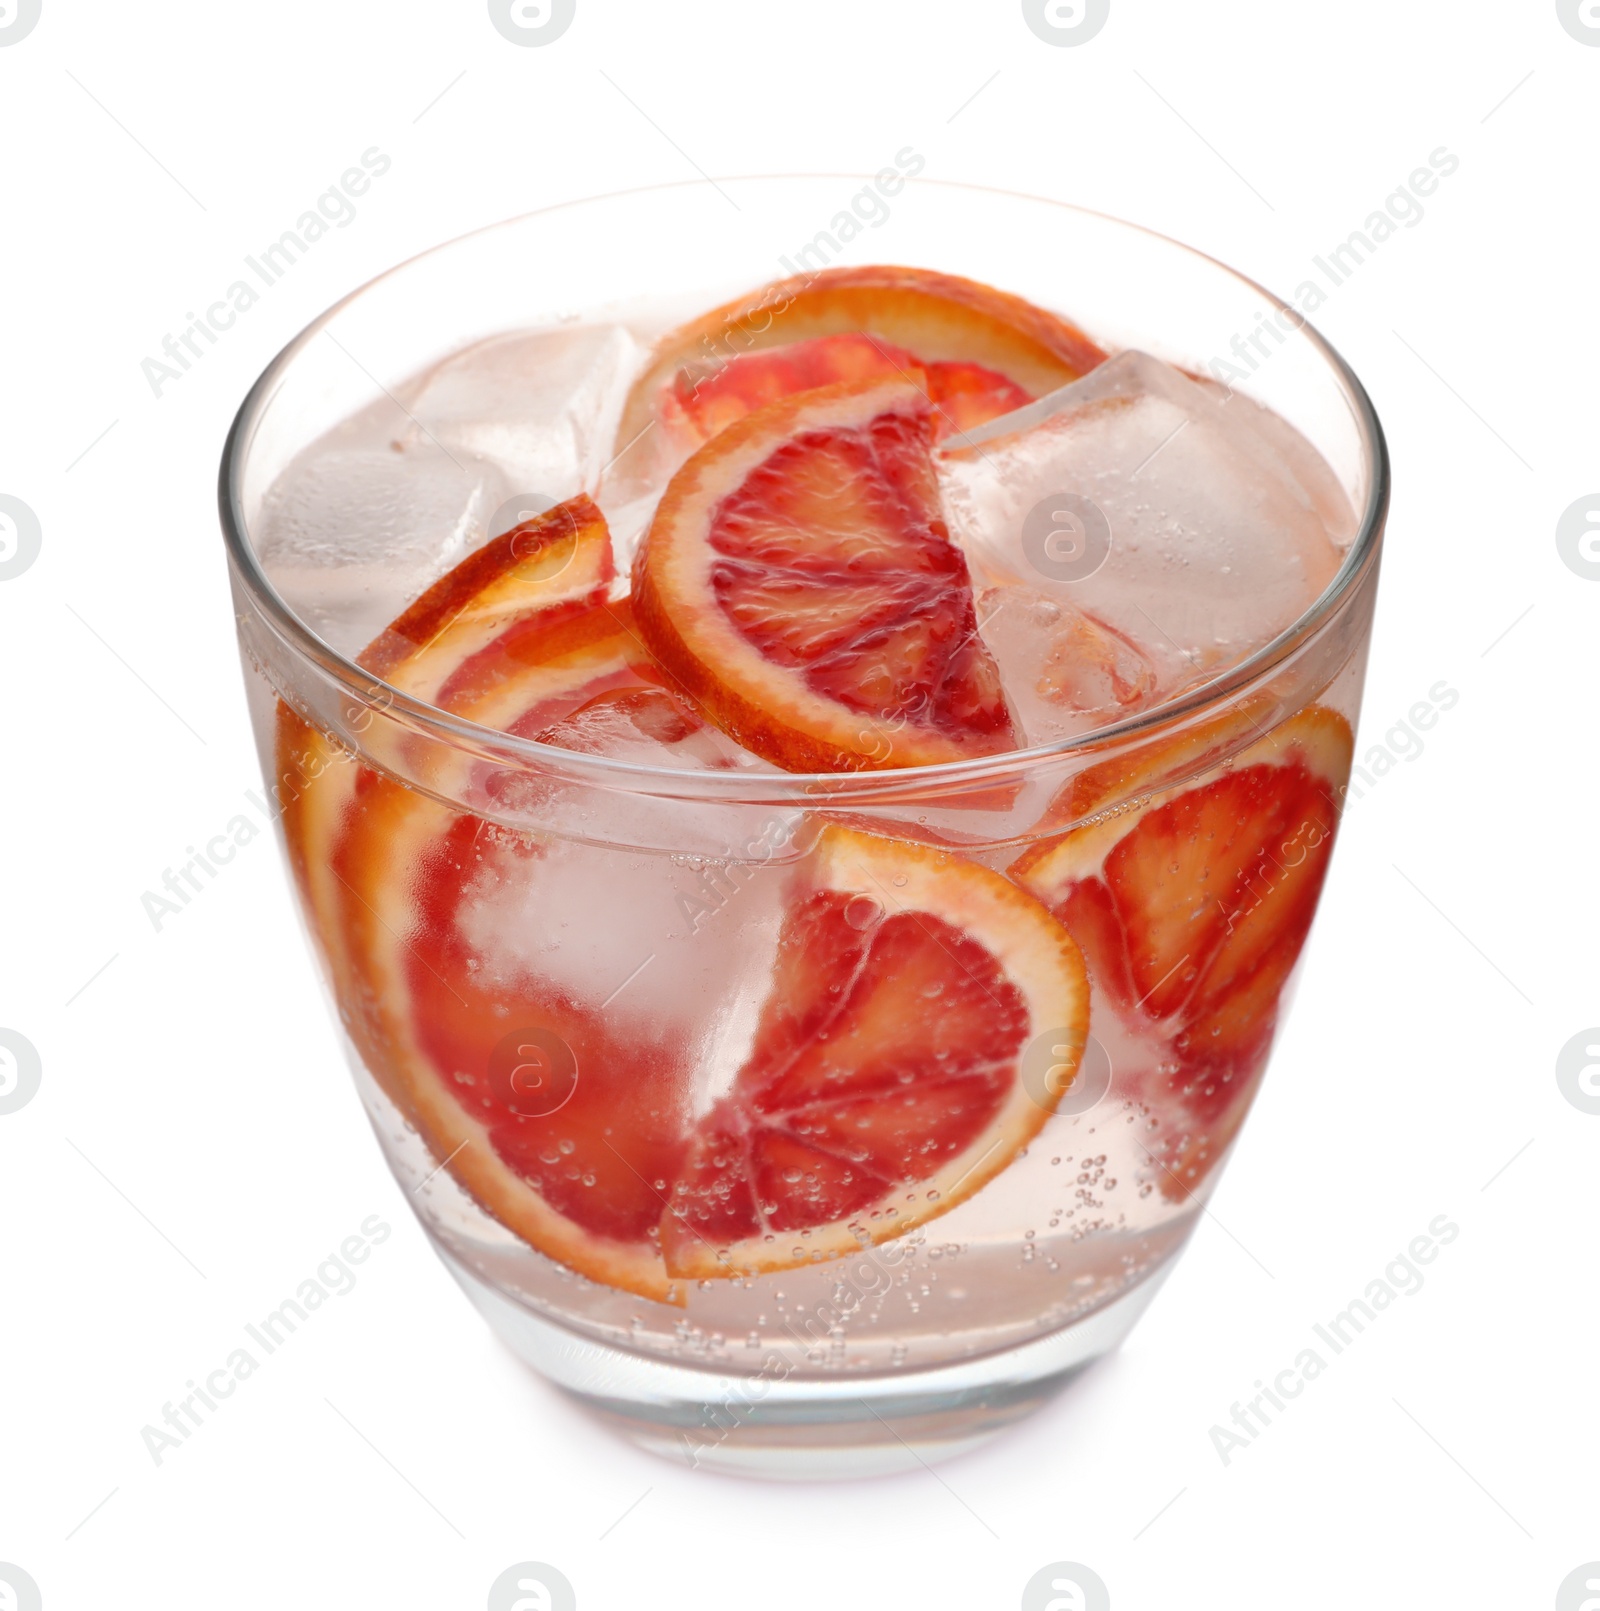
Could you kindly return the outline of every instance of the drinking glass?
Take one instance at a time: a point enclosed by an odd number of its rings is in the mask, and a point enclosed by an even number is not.
[[[543,1236],[539,1196],[440,1085],[421,1090],[411,1071],[443,1019],[485,1010],[419,964],[418,879],[441,845],[513,844],[559,879],[501,891],[499,927],[529,955],[559,956],[566,1000],[591,1039],[576,1048],[570,1023],[468,1022],[490,1066],[459,1077],[509,1080],[539,1118],[586,1081],[627,1101],[630,1080],[672,1079],[696,1091],[727,1087],[729,1025],[764,1000],[787,883],[821,822],[937,850],[1018,882],[1064,834],[1231,774],[1268,745],[1317,729],[1347,758],[1361,693],[1389,484],[1383,434],[1361,384],[1295,309],[1212,259],[1137,227],[1043,199],[917,179],[827,175],[667,185],[558,206],[480,231],[406,262],[329,309],[276,357],[243,402],[222,457],[220,501],[251,718],[304,917],[378,1143],[445,1266],[504,1342],[532,1367],[638,1443],[693,1465],[776,1477],[854,1475],[898,1468],[963,1449],[1029,1412],[1129,1332],[1184,1246],[1242,1123],[1293,982],[1298,932],[1223,1091],[1177,1092],[1167,1042],[1122,1030],[1091,965],[1090,1042],[1066,1096],[1052,1087],[1061,1031],[1033,1024],[1022,1071],[1052,1112],[1020,1157],[948,1212],[762,1273],[666,1281],[654,1246]],[[351,523],[344,552],[310,583],[260,544],[273,485],[300,453],[358,410],[389,408],[404,431],[417,376],[472,343],[651,299],[696,310],[790,272],[872,261],[922,265],[1004,287],[1080,323],[1107,351],[1137,347],[1212,383],[1235,407],[1269,409],[1315,448],[1348,505],[1351,540],[1335,577],[1309,609],[1256,653],[1163,705],[1044,748],[898,771],[812,775],[645,765],[516,737],[439,708],[360,664],[362,645],[409,604],[415,579],[389,555],[385,520]],[[1318,842],[1330,838],[1343,792],[1337,756]],[[491,511],[480,507],[468,546],[490,538]],[[1280,847],[1285,869],[1307,855],[1305,838]],[[546,502],[580,488],[517,488]],[[703,921],[683,923],[685,889]]]

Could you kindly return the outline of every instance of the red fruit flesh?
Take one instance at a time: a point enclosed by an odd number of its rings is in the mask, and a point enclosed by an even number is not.
[[[853,332],[823,336],[738,355],[703,373],[687,367],[678,374],[669,388],[673,408],[691,423],[704,441],[757,409],[798,393],[835,384],[897,378],[919,385],[931,399],[936,440],[971,429],[1033,401],[1033,396],[998,371],[973,362],[943,361],[924,363],[906,349],[867,333]]]
[[[931,419],[925,397],[908,385],[893,382],[812,392],[769,406],[726,430],[690,460],[669,488],[634,569],[641,630],[658,662],[714,722],[763,758],[793,770],[850,770],[951,760],[1015,748],[1019,741],[993,659],[980,635],[965,556],[949,538],[931,462]]]
[[[864,897],[823,890],[789,913],[784,926],[775,981],[752,1054],[730,1094],[702,1129],[662,1230],[670,1267],[694,1240],[720,1244],[768,1231],[792,1232],[836,1221],[885,1200],[897,1184],[926,1178],[966,1148],[992,1122],[1004,1102],[1028,1025],[1027,1009],[992,954],[934,915],[861,913]]]

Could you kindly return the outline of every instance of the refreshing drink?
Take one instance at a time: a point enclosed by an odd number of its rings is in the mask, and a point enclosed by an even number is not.
[[[1122,1335],[1191,1228],[1257,1092],[1326,876],[1352,753],[1376,535],[1358,490],[1290,420],[1199,370],[1097,333],[1094,306],[1059,307],[941,269],[860,263],[714,295],[612,301],[448,350],[287,451],[256,494],[242,634],[258,678],[257,721],[297,885],[377,1134],[449,1268],[514,1347],[641,1440],[698,1462],[757,1469],[865,1469],[993,1431]],[[288,667],[258,599],[315,643],[316,672]]]

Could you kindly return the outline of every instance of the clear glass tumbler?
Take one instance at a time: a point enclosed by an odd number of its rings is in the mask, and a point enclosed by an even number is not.
[[[1356,377],[1292,308],[1214,261],[1139,228],[1044,200],[914,179],[883,189],[855,240],[836,221],[874,179],[815,175],[661,187],[561,206],[476,233],[393,269],[323,315],[277,357],[243,403],[224,452],[220,497],[251,716],[301,904],[378,1142],[444,1263],[499,1336],[530,1365],[641,1444],[694,1465],[777,1476],[830,1476],[894,1469],[965,1447],[1023,1415],[1127,1334],[1186,1241],[1256,1091],[1318,899],[1348,775],[1389,488],[1381,428]],[[1342,567],[1311,608],[1256,654],[1158,708],[1048,748],[896,771],[811,775],[644,765],[540,743],[440,706],[425,678],[389,682],[363,644],[407,606],[416,585],[376,508],[367,529],[355,488],[346,553],[310,586],[260,544],[270,488],[299,452],[358,410],[389,408],[403,431],[415,376],[473,342],[650,296],[697,308],[817,261],[915,263],[1003,286],[1076,321],[1108,350],[1137,347],[1196,375],[1227,357],[1234,392],[1292,424],[1327,462],[1353,533]],[[919,880],[955,878],[995,910],[1053,911],[1088,955],[1088,1038],[1006,998],[993,1028],[1026,1093],[987,1153],[816,1236],[767,1226],[768,1262],[730,1257],[712,1235],[664,1257],[685,1135],[736,1077],[729,1063],[774,989],[776,940],[796,879],[821,847],[885,874],[875,894],[850,900],[863,926],[916,916]],[[1200,959],[1145,987],[1105,953],[1089,888],[1119,837],[1159,812],[1223,811],[1252,778],[1278,793]],[[438,868],[476,877],[498,939],[521,959],[504,977],[442,939]],[[1194,907],[1197,891],[1175,872],[1163,921]],[[495,514],[483,494],[464,546],[487,543]]]

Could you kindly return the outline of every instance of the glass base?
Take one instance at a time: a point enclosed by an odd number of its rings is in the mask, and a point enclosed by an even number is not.
[[[1120,1344],[1156,1293],[1171,1262],[1110,1304],[1052,1334],[1015,1348],[938,1369],[836,1378],[725,1374],[657,1360],[582,1337],[506,1297],[435,1242],[436,1252],[496,1334],[518,1357],[613,1429],[648,1451],[692,1468],[776,1480],[835,1480],[897,1473],[949,1458],[975,1447],[1043,1405],[1085,1367]]]

